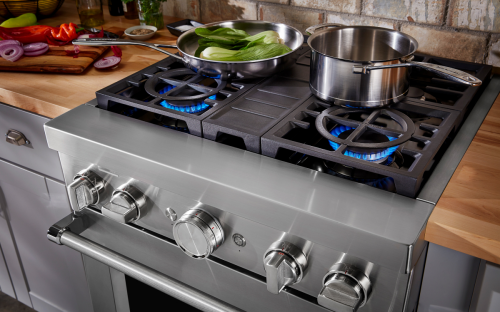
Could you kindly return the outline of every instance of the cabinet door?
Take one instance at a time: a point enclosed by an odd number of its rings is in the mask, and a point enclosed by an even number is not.
[[[85,277],[81,255],[75,251],[65,247],[54,244],[47,239],[46,232],[51,225],[71,212],[64,184],[44,177],[11,164],[0,160],[0,184],[5,200],[6,209],[29,287],[29,292],[34,309],[38,311],[64,311],[85,312],[92,311],[90,297]]]
[[[28,306],[32,307],[31,299],[29,295],[24,273],[22,269],[21,262],[18,256],[18,251],[14,240],[12,234],[11,228],[8,222],[10,216],[7,209],[6,199],[2,190],[0,182],[0,246],[2,258],[0,260],[0,287],[2,292],[18,300]],[[3,172],[0,166],[0,181],[2,180],[2,174]]]
[[[500,265],[485,261],[481,259],[481,263],[474,291],[474,294],[469,312],[496,312],[500,311]]]

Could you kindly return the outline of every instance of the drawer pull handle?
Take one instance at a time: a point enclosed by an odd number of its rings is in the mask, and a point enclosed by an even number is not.
[[[29,141],[22,132],[15,130],[11,129],[7,131],[6,136],[6,142],[18,146],[22,146],[30,143]]]

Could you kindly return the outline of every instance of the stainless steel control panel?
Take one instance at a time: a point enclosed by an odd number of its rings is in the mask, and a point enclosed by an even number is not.
[[[365,304],[387,304],[387,300],[398,300],[397,292],[405,291],[408,275],[366,261],[283,232],[242,217],[176,194],[149,184],[107,169],[104,165],[85,163],[74,158],[60,154],[68,186],[75,182],[74,177],[83,169],[90,170],[104,181],[105,186],[99,193],[99,201],[89,204],[93,209],[100,210],[103,215],[111,218],[118,222],[132,224],[143,228],[177,241],[180,251],[194,258],[203,258],[212,255],[267,278],[268,291],[277,294],[288,286],[315,298],[323,294],[324,301],[334,307],[325,290],[325,285],[334,286],[324,282],[325,276],[331,272],[332,265],[339,263],[355,268],[374,285],[368,298],[364,297],[354,303],[355,310]],[[125,211],[116,218],[118,209]],[[119,208],[111,209],[112,204]],[[68,191],[76,191],[70,187]],[[130,189],[134,194],[130,195]]]

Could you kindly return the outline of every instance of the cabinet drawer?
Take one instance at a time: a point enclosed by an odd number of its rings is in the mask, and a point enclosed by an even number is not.
[[[3,135],[0,139],[0,157],[9,161],[62,181],[63,176],[58,155],[56,151],[49,149],[46,140],[43,125],[51,119],[42,116],[0,103],[0,131]],[[29,142],[29,144],[18,146],[7,142],[4,136],[9,130],[16,130],[22,133]]]

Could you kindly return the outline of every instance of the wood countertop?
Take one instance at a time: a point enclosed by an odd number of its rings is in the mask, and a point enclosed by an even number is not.
[[[500,264],[500,97],[498,97],[489,112],[448,184],[429,219],[425,235],[427,241],[440,245],[489,261]]]
[[[429,220],[425,235],[425,240],[493,262],[500,264],[500,96],[490,111],[447,186]],[[122,62],[117,69],[106,71],[98,71],[92,67],[81,74],[57,74],[2,72],[0,82],[0,101],[18,107],[52,118],[56,117],[73,108],[94,98],[96,91],[163,59],[167,56],[146,47],[132,46],[122,46],[123,53]],[[54,26],[64,23],[80,21],[74,3],[67,1],[53,18],[43,20],[42,23]],[[119,27],[124,29],[139,24],[138,20],[128,20],[123,17],[111,17],[104,6],[105,22],[104,28]],[[177,38],[171,35],[167,29],[162,29],[149,41],[174,44]],[[179,18],[165,17],[165,24],[180,20]],[[108,51],[105,56],[113,55]]]
[[[121,46],[123,53],[121,63],[117,69],[100,71],[91,66],[81,74],[28,73],[18,72],[0,72],[0,102],[24,109],[49,117],[54,118],[79,105],[87,102],[94,98],[96,91],[130,75],[167,57],[166,55],[146,47],[134,46]],[[41,20],[40,23],[51,26],[57,26],[61,24],[70,22],[79,23],[80,21],[74,1],[66,1],[54,17]],[[112,27],[126,29],[130,27],[139,25],[139,19],[127,20],[122,16],[118,17],[110,16],[108,8],[104,5],[103,9],[105,22],[104,29]],[[148,42],[160,42],[166,44],[175,44],[177,37],[173,36],[166,28],[157,32]],[[164,17],[165,25],[182,19],[173,17]],[[103,56],[113,55],[110,49]],[[165,49],[176,53],[177,49]]]

